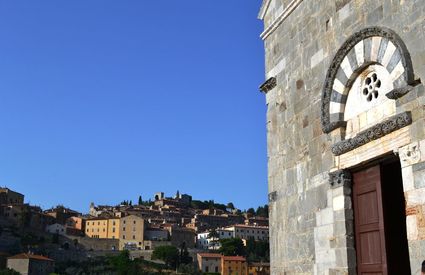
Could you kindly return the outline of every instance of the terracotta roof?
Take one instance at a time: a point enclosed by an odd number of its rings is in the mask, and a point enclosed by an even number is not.
[[[221,258],[222,256],[221,254],[215,253],[198,253],[199,256],[206,258]]]
[[[263,226],[251,225],[239,224],[235,224],[237,225],[233,225],[226,228],[233,227],[239,227],[255,229],[266,229],[270,228],[267,226]]]
[[[240,256],[223,256],[223,260],[226,261],[246,261],[246,259],[244,257]]]
[[[55,261],[51,259],[44,256],[38,255],[29,254],[25,253],[21,253],[23,254],[18,254],[7,258],[10,259],[29,259],[40,260],[51,261]]]

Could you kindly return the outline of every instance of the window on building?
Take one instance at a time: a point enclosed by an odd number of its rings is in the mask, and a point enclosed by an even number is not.
[[[123,239],[125,239],[125,235],[123,235]]]
[[[125,229],[127,228],[123,227],[123,231],[125,231]]]
[[[133,239],[135,239],[135,235],[133,235]]]

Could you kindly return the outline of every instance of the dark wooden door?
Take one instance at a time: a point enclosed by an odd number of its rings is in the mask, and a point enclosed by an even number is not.
[[[356,243],[357,261],[357,273],[360,275],[388,275],[387,266],[385,240],[381,184],[381,174],[379,165],[377,165],[353,174],[353,202],[354,210]]]

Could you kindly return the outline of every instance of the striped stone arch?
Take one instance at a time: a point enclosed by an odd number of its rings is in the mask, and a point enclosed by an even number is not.
[[[370,65],[378,64],[386,68],[390,75],[393,82],[394,90],[387,94],[387,97],[394,99],[405,94],[409,91],[408,87],[414,83],[414,73],[411,59],[406,46],[399,36],[393,31],[389,29],[381,27],[370,27],[357,32],[348,39],[337,52],[328,70],[322,93],[322,105],[321,114],[322,128],[323,132],[328,133],[335,129],[346,126],[346,121],[344,121],[344,112],[348,94],[351,87],[358,76]]]

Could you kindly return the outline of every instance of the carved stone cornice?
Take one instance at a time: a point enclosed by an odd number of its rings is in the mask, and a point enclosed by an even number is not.
[[[333,154],[337,156],[343,154],[361,146],[369,142],[380,138],[388,134],[404,127],[412,123],[412,119],[411,112],[406,112],[390,117],[389,119],[358,133],[355,137],[345,140],[339,142],[335,144],[331,147]]]
[[[347,170],[337,170],[337,171],[329,173],[329,182],[333,189],[341,186],[351,187],[352,182],[352,178],[351,173]]]
[[[277,82],[276,77],[271,77],[265,81],[259,88],[261,92],[266,93],[273,89],[275,86],[276,88]]]

